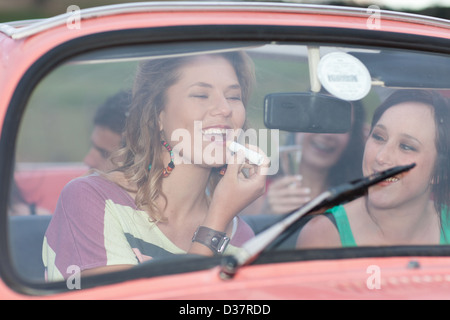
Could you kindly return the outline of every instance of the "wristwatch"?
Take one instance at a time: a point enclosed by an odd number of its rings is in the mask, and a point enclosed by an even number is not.
[[[198,242],[208,247],[215,255],[222,254],[225,250],[230,240],[226,233],[217,231],[203,226],[199,226],[193,235],[192,242]]]

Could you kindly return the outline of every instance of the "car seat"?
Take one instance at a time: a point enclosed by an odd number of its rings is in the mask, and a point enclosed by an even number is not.
[[[27,280],[36,281],[44,281],[45,270],[42,259],[42,247],[44,236],[51,219],[52,215],[31,215],[27,216],[9,216],[9,232],[12,259],[17,272]]]

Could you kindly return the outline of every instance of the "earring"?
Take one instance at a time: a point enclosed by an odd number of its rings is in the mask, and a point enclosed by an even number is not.
[[[168,177],[170,173],[171,173],[175,166],[173,161],[174,159],[174,157],[173,152],[171,147],[167,142],[163,140],[161,143],[166,149],[169,152],[171,160],[170,161],[168,164],[167,169],[166,167],[163,171],[163,175],[164,177]]]
[[[168,177],[172,171],[175,167],[174,162],[174,157],[173,152],[171,147],[167,142],[163,140],[161,143],[166,149],[169,152],[171,160],[170,161],[168,164],[167,168],[163,169],[163,177]],[[152,164],[150,164],[148,168],[149,172],[151,170]]]
[[[225,166],[221,167],[221,168],[219,172],[219,173],[221,176],[225,175],[227,168],[226,164]]]

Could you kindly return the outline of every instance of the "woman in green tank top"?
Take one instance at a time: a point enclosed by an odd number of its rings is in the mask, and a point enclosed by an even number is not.
[[[450,243],[450,223],[448,208],[450,208],[450,107],[448,101],[435,92],[418,90],[401,90],[393,94],[374,111],[370,134],[366,142],[362,168],[365,176],[396,166],[416,163],[416,167],[409,171],[385,180],[370,188],[367,195],[344,205],[333,208],[324,214],[314,218],[305,226],[299,236],[297,243],[298,247],[375,246],[384,245],[429,245]]]

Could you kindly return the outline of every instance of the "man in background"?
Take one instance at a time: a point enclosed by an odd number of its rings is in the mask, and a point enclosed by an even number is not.
[[[120,91],[120,92],[109,98],[98,108],[94,117],[94,128],[91,137],[91,146],[83,161],[90,168],[97,169],[103,171],[107,171],[112,168],[112,164],[109,158],[112,152],[119,148],[122,143],[122,133],[125,127],[126,119],[131,101],[131,93],[128,91]]]

